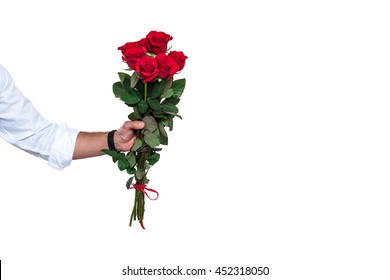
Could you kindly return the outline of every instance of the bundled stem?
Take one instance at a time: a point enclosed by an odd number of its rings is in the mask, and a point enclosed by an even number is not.
[[[145,196],[144,192],[138,189],[136,189],[135,195],[135,199],[129,225],[130,226],[132,225],[132,221],[138,219],[141,224],[142,228],[143,226],[143,220],[145,208]],[[137,168],[142,170],[145,168],[145,164],[147,155],[147,152],[141,152],[139,159],[136,164]],[[141,179],[136,179],[136,186],[145,185],[147,182],[146,172],[142,177]]]

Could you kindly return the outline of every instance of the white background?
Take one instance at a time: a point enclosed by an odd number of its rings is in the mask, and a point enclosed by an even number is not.
[[[33,279],[161,279],[156,276],[122,276],[122,269],[127,267],[168,268],[203,268],[214,271],[218,266],[269,266],[269,277],[223,276],[209,273],[207,277],[181,276],[191,279],[389,279],[390,241],[389,217],[390,119],[389,76],[390,72],[389,7],[386,1],[190,1],[52,1],[2,0],[0,6],[0,61],[11,73],[17,85],[47,119],[87,131],[105,131],[117,128],[126,120],[129,109],[112,94],[111,87],[123,65],[117,46],[142,38],[151,30],[163,31],[173,36],[172,49],[182,51],[190,58],[180,76],[188,80],[179,108],[184,120],[177,119],[168,146],[163,149],[160,162],[151,169],[149,186],[159,191],[160,199],[146,202],[145,231],[137,224],[127,227],[135,192],[125,189],[126,174],[118,170],[108,156],[75,161],[63,171],[52,170],[43,159],[33,157],[0,140],[0,255],[3,277],[8,280]]]

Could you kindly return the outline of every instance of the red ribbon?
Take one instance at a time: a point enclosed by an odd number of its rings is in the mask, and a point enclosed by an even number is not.
[[[133,184],[133,187],[130,187],[130,189],[133,188],[142,192],[151,200],[157,200],[159,196],[159,194],[156,190],[149,188],[146,187],[146,184]],[[148,195],[147,191],[156,193],[156,198],[152,198]]]
[[[132,189],[133,188],[142,192],[150,199],[153,200],[157,200],[159,196],[159,194],[156,190],[149,188],[146,187],[146,184],[133,184],[133,186],[128,189]],[[157,194],[156,198],[151,198],[146,191],[153,192]],[[143,220],[141,220],[139,221],[142,228],[145,229],[145,228],[143,224]]]

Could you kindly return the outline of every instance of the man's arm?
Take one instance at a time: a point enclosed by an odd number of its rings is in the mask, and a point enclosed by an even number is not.
[[[11,144],[33,155],[45,159],[51,167],[58,169],[62,169],[68,166],[73,159],[79,159],[102,155],[101,149],[108,149],[107,137],[108,132],[81,132],[76,129],[68,127],[65,123],[58,124],[52,123],[45,119],[35,108],[30,100],[24,96],[16,86],[11,76],[5,68],[0,64],[0,138],[2,138]],[[115,147],[118,151],[127,151],[131,149],[135,139],[135,130],[144,128],[144,123],[139,121],[138,122],[126,121],[119,130],[114,133],[113,140]]]
[[[101,151],[103,149],[108,149],[108,142],[107,140],[108,132],[80,132],[77,137],[73,156],[73,160],[78,159],[93,157],[103,155]],[[136,130],[144,128],[144,123],[141,121],[126,121],[114,134],[114,143],[116,150],[121,151],[129,151],[133,145],[136,138]]]

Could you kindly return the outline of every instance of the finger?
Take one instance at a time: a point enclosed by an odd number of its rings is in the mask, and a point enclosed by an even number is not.
[[[144,122],[140,121],[126,121],[122,126],[117,132],[116,134],[118,137],[117,141],[120,142],[119,144],[125,143],[135,137],[136,133],[136,129],[137,130],[144,128],[145,125]]]
[[[114,136],[114,140],[115,146],[116,147],[118,151],[129,151],[132,147],[134,144],[136,137],[134,137],[134,135],[129,138],[125,139],[121,137],[122,136],[118,134],[117,136],[119,137],[115,138]],[[115,139],[117,139],[117,142],[115,142]]]
[[[126,121],[123,125],[122,127],[127,130],[128,130],[137,129],[135,130],[143,129],[145,125],[143,121]]]

